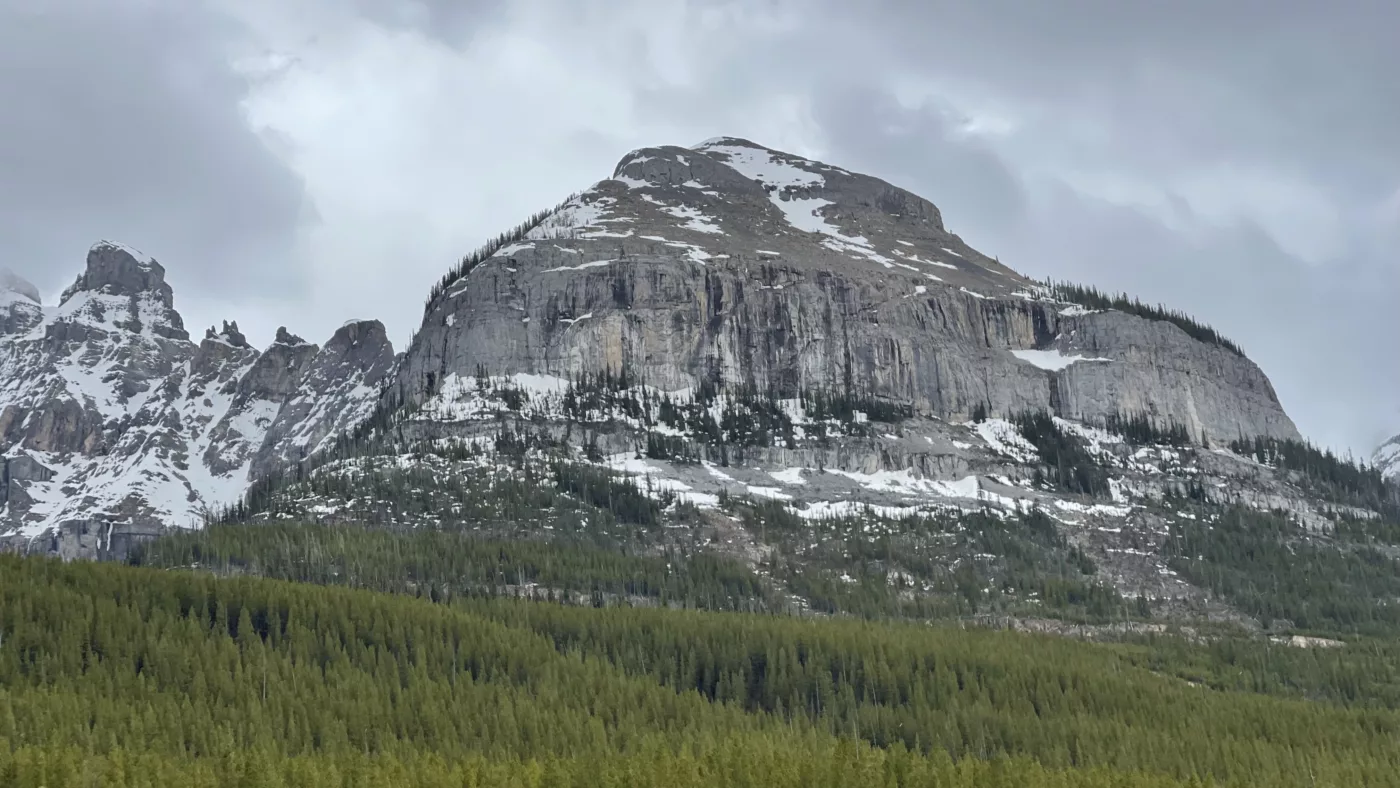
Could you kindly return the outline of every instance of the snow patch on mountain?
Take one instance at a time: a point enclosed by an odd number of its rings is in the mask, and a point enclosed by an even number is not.
[[[1016,357],[1041,369],[1049,371],[1060,371],[1077,362],[1108,362],[1112,359],[1098,357],[1089,357],[1067,354],[1057,349],[1040,350],[1026,349],[1009,351]]]
[[[808,169],[816,167],[815,163],[791,157],[778,158],[769,150],[729,138],[721,138],[703,143],[694,149],[713,155],[722,156],[728,165],[744,177],[778,191],[816,186],[825,182],[825,177]]]
[[[149,266],[155,263],[154,258],[128,245],[118,242],[107,240],[102,240],[92,246],[90,250],[112,250],[128,256],[142,266]]]

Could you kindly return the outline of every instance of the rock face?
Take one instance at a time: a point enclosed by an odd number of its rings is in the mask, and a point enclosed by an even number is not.
[[[883,181],[768,149],[745,140],[721,137],[693,148],[665,147],[633,151],[612,174],[548,217],[524,237],[470,269],[430,304],[425,321],[398,372],[396,396],[410,403],[424,403],[455,377],[528,373],[567,377],[620,369],[653,386],[670,391],[709,382],[790,397],[807,390],[838,390],[913,404],[919,414],[964,419],[981,405],[1000,415],[1040,409],[1077,421],[1100,422],[1115,414],[1144,414],[1220,443],[1244,436],[1299,437],[1265,376],[1253,362],[1229,349],[1194,339],[1175,324],[1114,311],[1093,311],[1052,299],[1046,289],[971,248],[945,228],[934,204]]]
[[[395,355],[383,324],[376,320],[348,322],[337,330],[325,347],[313,355],[270,426],[262,448],[253,460],[252,473],[256,478],[281,466],[304,459],[327,441],[350,431],[372,413],[378,396],[393,372]]]
[[[36,289],[12,275],[0,276],[0,547],[47,550],[69,557],[123,554],[130,545],[167,527],[198,524],[207,511],[235,503],[260,470],[310,451],[373,407],[380,385],[395,359],[379,323],[358,323],[340,330],[324,350],[282,331],[264,353],[251,348],[235,322],[207,330],[198,345],[189,339],[162,266],[135,250],[105,240],[90,249],[84,270],[55,307],[41,306]],[[315,397],[316,407],[306,407],[307,396]]]

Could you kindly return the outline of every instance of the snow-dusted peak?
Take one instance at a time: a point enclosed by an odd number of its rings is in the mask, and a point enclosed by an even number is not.
[[[221,329],[217,330],[212,326],[206,329],[205,341],[225,344],[233,347],[244,348],[249,347],[246,337],[240,332],[236,321],[224,321]]]
[[[174,309],[173,291],[166,281],[164,268],[150,258],[122,245],[104,241],[92,246],[87,255],[85,269],[62,295],[55,319],[109,332],[126,332],[132,335],[148,334],[172,340],[188,341],[181,316]]]
[[[96,251],[110,251],[123,254],[131,258],[139,265],[145,266],[158,265],[152,257],[126,244],[108,240],[101,240],[90,247],[90,253]]]
[[[98,293],[114,296],[128,296],[151,295],[167,309],[173,309],[173,291],[165,279],[165,269],[153,259],[129,247],[109,241],[101,241],[91,247],[87,255],[85,269],[62,295],[61,301],[65,302],[82,293]]]
[[[818,187],[825,184],[825,177],[820,170],[825,166],[799,157],[765,148],[744,140],[727,139],[704,146],[699,150],[710,156],[719,158],[744,177],[761,185],[768,191]]]
[[[292,334],[284,326],[277,329],[273,344],[274,346],[281,345],[291,347],[305,346],[310,344],[298,335]]]
[[[36,286],[6,268],[0,268],[0,299],[9,300],[8,296],[13,295],[20,296],[36,304],[41,304],[41,296]]]
[[[394,353],[378,321],[356,321],[338,331],[326,352],[283,329],[265,353],[251,347],[235,321],[209,327],[196,346],[184,329],[162,266],[149,256],[121,244],[103,241],[89,248],[84,269],[56,306],[41,305],[35,287],[11,274],[0,273],[0,551],[14,538],[25,549],[51,549],[66,555],[122,554],[124,544],[165,527],[196,525],[208,510],[234,502],[261,470],[296,459],[349,428],[375,408],[381,378],[394,362]],[[46,533],[54,542],[35,541]]]
[[[710,148],[721,146],[745,147],[766,150],[766,148],[746,139],[737,137],[727,136],[717,136],[705,140],[689,147],[692,151],[704,151]]]

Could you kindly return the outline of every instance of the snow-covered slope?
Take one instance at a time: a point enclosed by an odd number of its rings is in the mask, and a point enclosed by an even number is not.
[[[293,454],[290,443],[311,451],[351,417],[372,406],[379,385],[394,357],[379,323],[357,323],[340,330],[325,351],[280,332],[276,342],[262,354],[248,345],[235,323],[208,330],[200,343],[191,342],[160,264],[132,248],[105,241],[91,247],[84,270],[55,306],[43,306],[34,287],[8,272],[0,278],[0,447],[5,475],[0,488],[0,541],[31,543],[47,534],[61,553],[121,550],[124,538],[170,526],[199,524],[207,511],[235,503],[247,488],[252,470]],[[292,403],[305,385],[321,392],[318,410],[308,410]],[[320,382],[329,376],[339,381],[332,390]]]

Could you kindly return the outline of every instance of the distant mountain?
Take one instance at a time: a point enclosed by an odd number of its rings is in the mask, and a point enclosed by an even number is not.
[[[103,241],[90,249],[84,270],[53,307],[41,305],[35,287],[6,271],[0,282],[0,448],[3,452],[4,483],[0,488],[0,536],[66,553],[90,554],[122,549],[127,536],[201,523],[209,510],[236,502],[260,470],[298,459],[367,415],[393,362],[393,351],[379,322],[348,323],[321,349],[279,329],[276,341],[262,353],[250,347],[234,322],[206,332],[202,342],[191,342],[159,263],[128,247]]]

